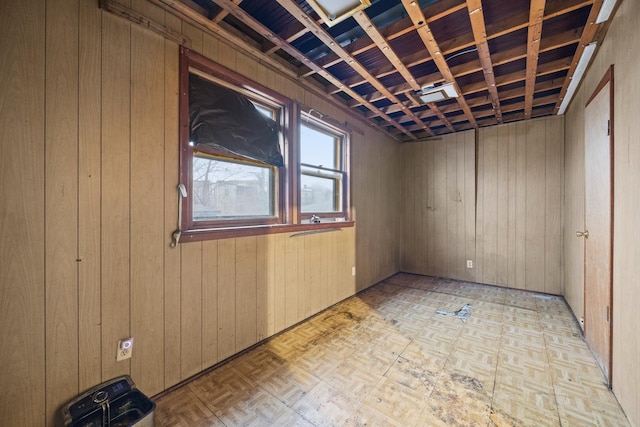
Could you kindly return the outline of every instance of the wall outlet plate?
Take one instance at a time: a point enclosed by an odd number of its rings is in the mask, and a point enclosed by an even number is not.
[[[132,357],[133,342],[133,338],[128,338],[118,341],[116,361],[120,361],[128,359]]]
[[[469,269],[473,268],[473,261],[471,260],[467,260],[466,263],[466,267]]]

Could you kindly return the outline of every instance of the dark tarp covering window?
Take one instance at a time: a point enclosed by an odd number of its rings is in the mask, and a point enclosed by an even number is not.
[[[276,122],[260,113],[250,101],[239,93],[215,84],[191,73],[189,79],[189,107],[190,141],[197,147],[207,147],[215,149],[221,149],[237,156],[262,162],[279,167],[284,165],[283,157],[280,150],[278,126]]]

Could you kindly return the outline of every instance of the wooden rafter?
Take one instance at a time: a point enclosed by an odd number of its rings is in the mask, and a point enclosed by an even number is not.
[[[440,134],[549,114],[554,108],[558,109],[585,46],[606,33],[606,26],[592,23],[604,0],[535,0],[514,3],[511,11],[481,0],[438,0],[421,9],[417,0],[404,0],[397,5],[402,9],[371,15],[373,8],[354,15],[351,24],[330,29],[313,13],[308,13],[300,0],[278,0],[273,13],[255,15],[250,11],[260,6],[260,0],[208,0],[220,7],[199,7],[199,0],[148,0],[230,42],[270,68],[278,71],[345,111],[355,108],[354,115],[398,139],[415,138],[431,132]],[[460,96],[454,101],[425,106],[417,95],[421,87],[448,82],[453,84]],[[354,31],[355,23],[362,27]],[[191,10],[189,14],[179,8]],[[461,56],[470,51],[478,52]]]
[[[324,98],[338,108],[348,111],[353,115],[353,109],[343,103],[345,101],[335,99],[323,88],[315,81],[298,79],[297,68],[279,58],[266,55],[260,49],[226,29],[208,19],[182,3],[171,0],[148,0],[152,3],[164,9],[198,25],[214,34],[216,34],[240,48],[253,55],[261,61],[279,71],[290,78],[294,79],[304,86],[307,90]],[[368,121],[369,125],[390,136],[397,138],[394,134],[372,122]],[[373,105],[368,102],[364,105]]]
[[[559,110],[560,106],[566,95],[567,90],[583,52],[585,47],[593,41],[600,25],[596,24],[595,22],[602,6],[603,0],[596,0],[593,5],[588,18],[587,21],[586,27],[583,32],[578,46],[572,60],[567,77],[565,80],[563,87],[559,95],[558,101],[554,109],[553,114],[557,114]]]
[[[415,90],[421,89],[416,80],[392,47],[363,10],[353,15],[354,19],[371,39],[378,48],[389,61],[392,65],[395,71],[399,72],[411,87],[411,88]]]
[[[491,99],[495,116],[498,123],[502,123],[502,115],[499,97],[496,85],[491,56],[487,40],[484,14],[481,0],[467,0],[467,5],[469,12],[470,19],[475,40],[482,69]]]
[[[580,38],[581,31],[571,30],[551,37],[545,38],[541,44],[540,53],[550,51],[578,42]],[[494,65],[503,65],[521,59],[526,58],[526,46],[511,49],[492,56]],[[541,76],[554,71],[560,71],[567,68],[566,62],[557,63],[551,63],[560,65],[551,69],[546,63],[538,75]],[[456,78],[482,70],[482,68],[474,66],[468,68],[456,70],[456,72],[452,69]],[[475,84],[474,86],[465,88],[464,95],[469,95],[484,90],[483,84]],[[496,83],[496,87],[504,86],[506,84],[514,83],[525,78],[524,72],[521,78],[511,79],[507,82],[503,81],[500,84]],[[388,114],[398,112],[394,105],[380,109]],[[374,96],[366,98],[370,101],[373,102],[383,97],[378,94],[374,94]],[[472,108],[478,106],[477,102],[471,102],[467,101],[468,105]],[[538,89],[540,85],[536,84],[536,88],[533,93],[549,89]],[[375,117],[375,113],[368,113],[366,117]],[[500,99],[505,99],[504,94],[500,94]],[[519,96],[523,96],[521,92]],[[353,103],[349,105],[355,106]]]
[[[537,73],[538,63],[538,58],[540,47],[543,19],[546,0],[532,0],[530,6],[530,14],[528,32],[526,70],[525,99],[524,115],[526,120],[531,118],[533,104],[534,90]]]
[[[392,102],[399,105],[404,113],[412,119],[415,123],[420,125],[427,133],[431,134],[429,127],[423,122],[393,93],[369,72],[366,67],[359,62],[355,57],[348,52],[322,27],[309,17],[303,9],[293,0],[277,0],[277,2],[308,29],[315,36],[337,55],[355,71],[374,87],[388,98]],[[406,131],[407,135],[412,139],[416,139],[413,133]],[[394,126],[403,126],[394,121]],[[324,74],[328,74],[323,68]]]
[[[311,60],[250,15],[245,12],[242,8],[230,0],[215,0],[215,2],[229,13],[262,35],[271,42],[279,47],[301,62],[312,68],[316,68],[319,75],[320,75],[332,84],[340,86],[343,84],[339,80],[330,73],[314,64]],[[343,91],[353,98],[361,100],[364,106],[370,110],[380,112],[380,117],[384,118],[389,124],[397,128],[410,137],[415,139],[415,136],[391,117],[383,113],[375,106],[363,98],[356,92],[349,88],[345,87]]]
[[[465,8],[465,3],[458,0],[442,0],[425,9],[429,11],[429,15],[426,21],[429,24],[445,17]],[[410,18],[405,18],[385,28],[381,33],[388,41],[393,40],[406,34],[413,31]],[[347,50],[353,55],[359,55],[377,47],[377,45],[364,38],[363,38],[346,47]],[[324,67],[329,67],[341,61],[338,55],[329,53],[317,63]],[[431,59],[427,57],[425,61]]]
[[[393,66],[395,70],[400,73],[413,91],[418,91],[421,87],[415,78],[385,38],[380,32],[365,12],[361,11],[354,15],[355,20],[365,32],[370,37]],[[452,132],[456,131],[434,103],[429,103],[428,106],[446,125]],[[415,105],[419,106],[423,104],[420,99],[414,96],[409,96]],[[412,91],[406,94],[412,94]]]
[[[528,27],[528,13],[503,21],[486,26],[487,41],[494,39]],[[462,36],[450,41],[441,41],[440,47],[444,56],[475,46],[475,39],[471,33],[468,37]],[[575,4],[564,5],[560,3],[561,8],[544,16],[545,21],[574,11],[580,8],[592,4],[594,0],[590,0]],[[358,55],[376,46],[367,39],[363,38],[346,47],[353,55]],[[400,35],[406,34],[409,30],[413,30],[413,26],[397,27],[393,24],[383,30],[382,34],[390,41]],[[315,62],[324,68],[334,65],[341,60],[331,53]],[[433,60],[429,55],[422,55],[419,59],[410,63],[404,62],[411,67]],[[346,82],[352,87],[365,83],[362,79],[357,76]],[[393,71],[390,66],[376,74],[377,79]],[[430,15],[426,20],[427,24],[435,21],[435,17]],[[330,93],[339,92],[337,88],[329,91]],[[311,71],[302,76],[306,76],[315,73]],[[461,7],[466,9],[466,4],[462,3]],[[431,6],[424,11],[430,11]],[[499,64],[494,60],[494,66]],[[456,11],[461,10],[455,6]],[[391,26],[395,29],[388,30]]]
[[[228,14],[229,13],[225,10],[220,10],[218,13],[211,21],[216,24],[221,22]],[[239,4],[243,1],[241,0],[232,0],[234,3]]]
[[[427,23],[424,15],[417,1],[409,0],[401,0],[404,6],[412,20],[417,31],[439,70],[443,76],[446,82],[453,84],[458,94],[457,102],[465,113],[469,122],[473,127],[477,127],[475,119],[462,94],[462,92],[455,79]]]

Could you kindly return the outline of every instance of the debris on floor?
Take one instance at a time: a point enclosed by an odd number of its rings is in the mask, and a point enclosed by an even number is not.
[[[459,309],[460,310],[454,311],[450,311],[439,309],[435,310],[437,314],[454,316],[460,318],[460,320],[464,323],[466,323],[466,320],[470,317],[471,313],[470,312],[471,304],[466,304]]]

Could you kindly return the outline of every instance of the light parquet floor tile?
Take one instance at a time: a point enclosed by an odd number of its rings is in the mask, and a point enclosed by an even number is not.
[[[156,426],[386,426],[494,426],[498,427],[543,426],[630,426],[610,389],[567,305],[561,297],[410,274],[398,274],[324,311],[157,399]],[[471,303],[471,316],[464,323],[458,317],[436,314],[437,309],[454,311]]]

